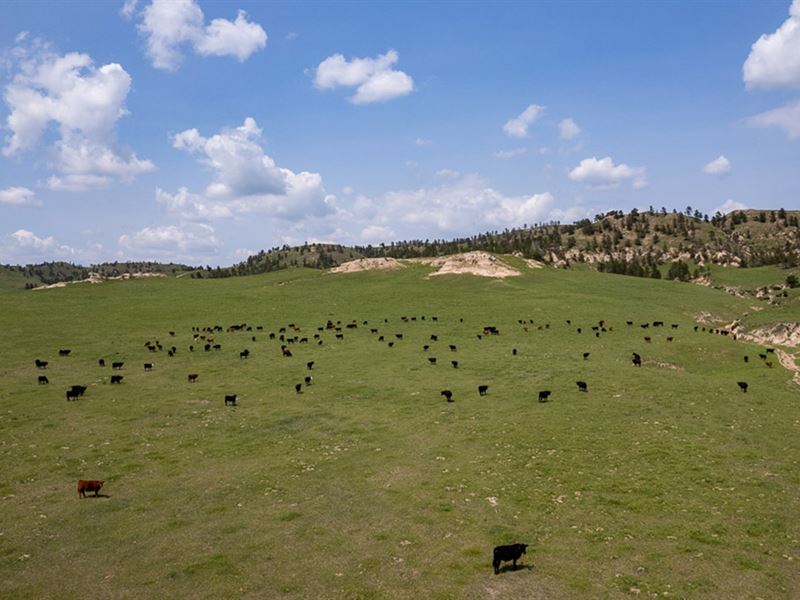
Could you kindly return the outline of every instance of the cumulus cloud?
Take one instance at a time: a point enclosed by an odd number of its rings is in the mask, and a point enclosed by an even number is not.
[[[306,216],[319,216],[330,212],[331,196],[326,195],[320,174],[303,171],[298,173],[276,165],[273,159],[266,155],[261,145],[261,130],[254,119],[247,117],[241,126],[233,129],[225,129],[207,139],[196,129],[185,130],[173,136],[173,147],[196,156],[200,163],[212,169],[214,177],[202,193],[193,193],[183,186],[175,195],[157,188],[156,198],[170,213],[193,219],[217,219],[255,212],[261,212],[277,218],[293,220]]]
[[[446,168],[438,171],[436,173],[438,176],[448,178],[456,178],[460,175],[459,171],[451,169]]]
[[[207,224],[189,223],[191,224],[146,227],[134,233],[120,236],[118,244],[124,255],[144,259],[157,259],[167,257],[172,260],[194,260],[198,255],[207,256],[216,254],[223,244],[217,237],[213,228]]]
[[[506,134],[512,137],[523,138],[527,137],[529,127],[543,114],[545,107],[531,103],[521,114],[516,117],[511,119],[504,124],[503,129]]]
[[[572,118],[565,118],[559,122],[559,137],[563,140],[572,140],[581,134],[582,130]]]
[[[235,56],[241,63],[255,52],[265,47],[267,42],[267,34],[259,24],[248,21],[245,11],[239,10],[234,21],[220,18],[214,19],[206,26],[203,12],[194,0],[153,0],[142,12],[142,20],[138,27],[139,31],[145,38],[148,54],[155,68],[174,71],[180,66],[184,47],[189,44],[201,56]]]
[[[752,46],[751,51],[743,66],[743,78],[748,88],[763,88],[800,87],[800,0],[793,0],[789,10],[789,17],[774,33],[762,35]]]
[[[790,139],[796,139],[800,138],[800,100],[796,100],[781,107],[750,117],[747,121],[751,126],[766,127],[777,127],[783,129]]]
[[[348,60],[341,54],[334,54],[322,61],[315,69],[314,84],[318,89],[333,89],[339,87],[356,87],[356,93],[348,99],[355,104],[365,104],[390,100],[411,93],[414,89],[413,79],[404,72],[392,68],[399,60],[399,54],[392,49],[386,53],[373,58],[355,58]]]
[[[725,175],[731,173],[731,165],[729,160],[723,155],[721,155],[704,166],[703,171],[708,174],[717,175]]]
[[[0,189],[0,205],[19,206],[41,206],[41,202],[35,197],[35,193],[31,190],[25,187],[8,187],[10,188]]]
[[[76,249],[61,243],[54,236],[40,237],[28,230],[20,229],[0,239],[0,261],[5,262],[30,263],[56,259],[74,259],[79,253]]]
[[[90,56],[80,53],[70,53],[60,56],[38,46],[32,50],[17,48],[19,60],[17,72],[4,89],[4,99],[9,108],[6,127],[12,133],[6,137],[2,152],[6,156],[13,156],[38,146],[50,123],[56,123],[59,137],[50,149],[50,159],[59,174],[53,176],[50,188],[79,190],[106,185],[117,178],[129,181],[138,175],[156,169],[151,161],[138,158],[134,152],[117,144],[115,130],[117,121],[127,114],[124,103],[131,86],[131,77],[119,64],[111,63],[96,68]]]
[[[516,148],[507,150],[502,150],[495,152],[494,156],[499,159],[509,159],[526,154],[528,151],[528,149],[523,147]]]
[[[713,212],[715,213],[718,212],[725,214],[735,211],[742,210],[746,210],[748,207],[744,204],[740,202],[735,201],[731,199],[727,199],[723,204],[715,208]]]
[[[127,19],[131,19],[136,10],[138,4],[138,0],[125,0],[122,7],[120,9],[120,14]]]
[[[432,141],[429,139],[428,139],[420,137],[416,138],[415,143],[418,146],[426,146],[432,144]]]
[[[632,167],[623,163],[616,165],[610,157],[599,159],[593,157],[582,160],[569,174],[569,178],[574,181],[582,183],[592,188],[601,189],[618,187],[621,183],[630,181],[634,189],[641,189],[647,186],[645,169],[641,167]]]

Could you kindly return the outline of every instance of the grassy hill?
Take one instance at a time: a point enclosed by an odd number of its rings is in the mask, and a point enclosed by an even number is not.
[[[225,279],[155,278],[0,295],[0,326],[4,332],[0,424],[0,596],[7,598],[231,598],[551,598],[652,596],[792,598],[799,594],[800,496],[798,386],[773,357],[770,369],[757,356],[763,347],[694,329],[698,316],[723,324],[738,318],[800,320],[798,296],[753,312],[753,299],[702,286],[578,270],[538,269],[502,281],[466,276],[424,277],[430,268],[419,265],[396,271],[331,275],[307,268]],[[491,573],[491,547],[512,542],[530,543],[522,570]],[[191,328],[217,325],[220,351],[203,352]],[[104,498],[78,500],[77,479],[105,479]],[[310,342],[291,344],[292,358],[281,357],[281,341],[267,336],[282,329]],[[122,385],[109,385],[111,370],[97,365],[97,359],[125,361]],[[328,321],[359,324],[338,341],[331,330],[318,331]],[[64,390],[72,384],[88,385],[87,395],[75,402],[65,401]],[[223,407],[223,395],[238,393],[239,407]],[[500,335],[477,338],[486,324],[498,327]],[[308,374],[314,381],[298,395],[293,387]],[[537,391],[552,390],[551,403],[537,403]],[[165,349],[151,354],[143,344],[157,339]],[[227,326],[244,323],[254,330],[226,333]],[[33,367],[36,357],[51,362],[46,372]],[[448,405],[439,393],[450,388],[456,401]],[[642,368],[631,365],[632,352],[642,354]],[[577,392],[576,379],[588,382],[589,393]],[[489,384],[488,396],[478,396],[477,385]],[[661,319],[667,328],[639,327]],[[41,373],[50,377],[49,386],[35,383]],[[744,395],[735,383],[744,380],[751,386]],[[188,384],[187,373],[199,373],[198,383]]]

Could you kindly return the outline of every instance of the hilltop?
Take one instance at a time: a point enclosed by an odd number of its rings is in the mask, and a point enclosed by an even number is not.
[[[135,273],[156,273],[204,278],[219,278],[258,274],[293,268],[329,269],[362,258],[392,258],[399,259],[432,258],[476,251],[515,255],[560,268],[586,264],[597,270],[627,275],[688,280],[706,275],[711,265],[749,267],[773,265],[792,268],[800,265],[800,211],[772,210],[744,210],[710,217],[688,207],[684,212],[651,209],[644,211],[612,211],[570,224],[543,223],[449,240],[411,240],[362,246],[319,243],[306,243],[301,246],[283,246],[261,251],[234,265],[214,268],[152,262],[105,263],[86,267],[60,262],[21,266],[0,266],[0,287],[18,288],[89,279],[91,274],[100,279]]]

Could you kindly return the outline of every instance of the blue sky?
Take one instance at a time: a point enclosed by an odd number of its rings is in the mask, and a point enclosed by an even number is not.
[[[415,238],[448,238],[550,220],[571,221],[611,209],[691,206],[709,214],[737,207],[800,209],[800,0],[744,2],[403,3],[268,3],[240,1],[13,2],[0,3],[0,263],[66,260],[82,263],[130,259],[174,260],[196,264],[231,264],[262,248],[313,241],[361,244]]]

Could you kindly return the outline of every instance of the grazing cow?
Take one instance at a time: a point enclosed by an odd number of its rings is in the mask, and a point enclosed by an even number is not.
[[[382,335],[380,336],[379,336],[378,340],[379,342],[383,342],[384,340],[384,336]]]
[[[49,384],[49,380],[48,380],[47,376],[41,375],[39,376],[38,377],[38,384]]]
[[[588,386],[586,382],[580,381],[576,381],[576,385],[577,385],[579,391],[584,392],[588,392]]]
[[[302,385],[301,383],[297,383],[296,385],[295,383],[295,390],[297,394],[303,393],[302,392]]]
[[[79,498],[86,498],[86,492],[94,492],[94,496],[97,497],[104,483],[104,480],[79,480],[77,486]]]
[[[654,321],[653,323],[653,327],[662,327],[664,326],[664,322],[662,321]]]
[[[401,333],[397,333],[399,334],[395,334],[396,339],[401,340],[403,339],[403,334]]]
[[[680,326],[677,324],[673,323],[672,325],[671,323],[671,327],[672,329],[676,329]]]
[[[337,340],[343,340],[344,338],[344,334],[340,333],[336,333],[335,336]]]
[[[103,367],[105,367],[105,360],[101,358],[101,359],[98,360],[98,366]]]
[[[293,356],[291,351],[288,347],[284,346],[281,347],[282,351],[282,356],[285,357],[291,357]]]
[[[209,351],[211,350],[211,345],[210,343],[206,343],[204,346],[204,351],[208,352]]]
[[[453,365],[453,368],[458,368],[459,362],[455,360],[451,361],[451,363],[452,367]]]
[[[235,394],[231,394],[233,395],[225,395],[224,400],[224,405],[227,406],[227,405],[236,406],[237,399],[237,395]]]
[[[441,395],[446,398],[447,402],[453,402],[452,398],[453,394],[451,390],[444,390],[440,392]]]
[[[694,327],[694,331],[697,332],[699,327],[700,326],[695,325]]]
[[[429,345],[424,345],[423,347],[423,351],[428,351],[430,347]]]
[[[35,359],[35,366],[40,369],[46,369],[49,362],[38,359]]]
[[[194,383],[197,381],[199,374],[194,373],[192,374],[188,374],[187,378],[189,383]]]
[[[173,337],[176,335],[174,331],[169,331],[169,335]]]
[[[633,321],[626,321],[626,323],[628,326],[632,326],[633,325]]]
[[[590,352],[584,352],[583,355],[582,354],[584,360],[587,360],[590,355]]]
[[[111,384],[121,384],[123,377],[122,375],[112,375],[110,381]]]
[[[749,362],[749,356],[745,355],[744,358],[744,362],[747,363]]]
[[[763,360],[766,360],[767,356],[766,354],[762,353],[761,353],[757,356]]]
[[[212,349],[217,350],[221,350],[221,345],[219,344],[214,344],[212,347]]]
[[[500,570],[500,565],[502,561],[513,561],[513,570],[516,570],[517,566],[517,562],[526,551],[528,544],[518,544],[496,546],[493,551],[493,560],[492,564],[494,569],[494,574],[499,574]]]
[[[600,332],[596,332],[595,334],[598,339],[600,336]]]
[[[112,369],[119,370],[120,370],[123,368],[124,364],[123,362],[112,362]]]
[[[743,381],[740,381],[736,383],[744,394],[748,391],[748,383]]]
[[[312,385],[311,384],[314,378],[311,376],[305,376],[304,378],[304,382],[306,386]]]
[[[482,335],[481,334],[477,334],[477,339],[480,340],[482,339]]]
[[[311,361],[307,362],[307,366],[306,364],[308,370],[312,370],[315,363],[313,362],[315,361]]]
[[[486,395],[488,391],[488,385],[479,385],[478,388],[479,395],[482,396]]]
[[[670,336],[666,338],[667,343],[668,342],[671,342],[675,339],[671,336]]]
[[[644,341],[648,343],[652,342],[651,341],[651,337],[644,337]]]
[[[71,386],[71,391],[75,392],[78,396],[83,396],[87,389],[88,389],[87,386],[78,385],[75,385]]]
[[[151,371],[153,368],[153,364],[151,363],[144,363],[144,371]]]
[[[188,348],[190,352],[193,352],[194,350],[194,346],[192,345],[191,344]]]
[[[766,361],[765,364],[768,368],[772,368],[773,364],[771,361]]]
[[[551,394],[551,390],[546,390],[542,391],[539,391],[538,396],[538,401],[541,402],[547,402]]]
[[[582,329],[581,328],[577,328],[577,332],[579,335],[582,331]]]
[[[456,352],[457,350],[457,349],[456,345],[449,345],[449,348],[451,352]]]
[[[378,329],[376,328],[371,328],[370,331],[372,334],[376,334],[378,333]]]
[[[775,352],[774,348],[766,348],[766,353],[773,353]]]
[[[173,357],[175,352],[171,349],[169,350],[168,351],[168,357],[172,358]]]
[[[571,321],[572,320],[568,319],[566,320],[566,324],[571,325]]]
[[[428,360],[430,364],[435,365],[437,360],[435,357],[429,357]]]
[[[512,355],[515,356],[519,353],[518,352],[516,348],[512,348]]]
[[[646,324],[641,324],[641,328],[647,328],[649,327],[649,323],[644,323]]]
[[[73,400],[77,400],[79,396],[79,392],[73,389],[70,389],[66,391],[66,400],[68,401]]]
[[[270,340],[274,340],[275,338],[275,334],[274,332],[270,332],[269,334],[269,338]]]
[[[431,335],[430,338],[431,341],[438,341],[438,336],[436,335]]]
[[[72,352],[71,351],[70,349],[60,349],[59,352],[59,356],[70,356],[68,355]]]
[[[240,359],[246,359],[249,357],[250,353],[248,349],[245,349],[239,353]]]
[[[634,352],[632,360],[632,364],[637,367],[641,367],[642,363],[640,355]]]
[[[394,342],[388,342],[388,347],[390,347],[390,348],[394,346]]]

